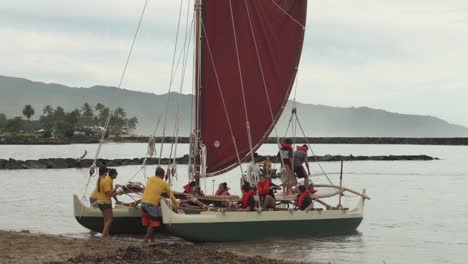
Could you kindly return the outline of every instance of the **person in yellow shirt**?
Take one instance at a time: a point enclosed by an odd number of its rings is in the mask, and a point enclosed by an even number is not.
[[[96,186],[90,195],[89,200],[91,208],[92,207],[98,207],[97,204],[98,197],[97,190],[97,184]],[[117,170],[115,169],[108,169],[107,174],[112,178],[110,179],[115,180],[118,174]],[[113,197],[118,203],[118,199],[114,195]],[[116,187],[118,186],[117,184]],[[104,174],[104,171],[103,172]]]
[[[166,193],[171,199],[174,207],[178,209],[179,207],[178,203],[173,194],[168,183],[163,180],[165,173],[164,169],[158,166],[155,172],[155,176],[149,178],[141,200],[142,210],[142,224],[147,227],[147,232],[144,238],[144,242],[146,243],[150,240],[154,240],[153,236],[154,228],[159,227],[161,223],[160,221],[162,216],[160,206],[160,200],[163,193]]]
[[[113,181],[111,177],[107,175],[108,171],[107,167],[99,167],[99,177],[97,182],[96,191],[96,197],[97,201],[96,202],[103,215],[104,219],[104,225],[102,233],[102,239],[106,239],[110,237],[110,226],[111,228],[113,214],[112,209],[112,203],[111,198],[114,194]]]
[[[97,186],[96,186],[90,195],[89,200],[90,204],[90,207],[97,207]]]

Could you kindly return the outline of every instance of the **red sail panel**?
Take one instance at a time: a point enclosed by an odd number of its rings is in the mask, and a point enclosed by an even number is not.
[[[225,172],[237,166],[238,162],[235,145],[232,138],[225,112],[226,108],[240,158],[244,161],[250,154],[247,130],[247,117],[244,105],[235,38],[236,36],[245,95],[246,105],[254,151],[262,144],[275,125],[272,119],[267,98],[269,97],[275,121],[279,118],[289,97],[299,63],[304,37],[304,26],[306,22],[307,0],[231,0],[233,21],[231,15],[230,0],[204,0],[203,5],[202,23],[204,28],[201,49],[201,86],[199,91],[201,98],[199,107],[201,139],[207,148],[207,172],[210,177]],[[264,85],[261,70],[266,81],[267,93]],[[257,44],[261,67],[258,59],[255,42]],[[233,19],[235,28],[234,36]]]

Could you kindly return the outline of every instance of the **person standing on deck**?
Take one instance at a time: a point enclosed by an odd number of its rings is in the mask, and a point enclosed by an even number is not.
[[[147,232],[144,238],[144,242],[146,243],[150,240],[154,240],[153,236],[154,228],[160,226],[160,219],[162,215],[160,207],[160,200],[163,193],[165,193],[171,198],[173,206],[178,209],[179,206],[167,182],[164,181],[164,177],[165,173],[164,169],[158,166],[155,172],[155,176],[149,178],[141,200],[142,208],[142,224],[147,227]]]
[[[104,219],[104,225],[101,239],[106,239],[110,238],[110,226],[111,228],[113,214],[112,209],[112,203],[111,199],[115,194],[113,187],[113,182],[111,177],[107,175],[108,171],[108,167],[99,167],[99,177],[97,183],[96,189],[97,191],[96,195],[97,199],[97,205],[101,211],[103,215]]]
[[[310,170],[309,166],[307,152],[309,147],[305,144],[301,146],[297,146],[297,148],[295,152],[294,153],[294,172],[298,179],[304,178],[304,184],[307,189],[309,186],[309,182]],[[307,169],[307,175],[303,165],[304,164],[305,164]]]
[[[292,170],[293,160],[293,154],[292,141],[290,138],[286,138],[280,146],[280,149],[278,154],[277,155],[277,159],[280,159],[281,165],[283,170],[285,170],[287,175],[287,180],[283,182],[284,187],[283,191],[287,194],[291,194],[292,192],[292,186],[294,182],[294,178]]]

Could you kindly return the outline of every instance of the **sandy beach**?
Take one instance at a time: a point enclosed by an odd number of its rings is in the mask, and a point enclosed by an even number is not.
[[[137,241],[127,241],[115,239],[107,241],[102,241],[98,238],[82,239],[40,234],[34,234],[27,231],[18,232],[8,231],[0,231],[0,263],[22,263],[26,264],[33,263],[63,264],[68,263],[137,263],[141,264],[150,263],[187,263],[196,264],[217,263],[222,264],[231,263],[254,264],[276,264],[299,263],[260,257],[253,257],[241,256],[212,246],[208,247],[202,244],[196,244],[181,241],[173,242],[157,242],[147,245]]]

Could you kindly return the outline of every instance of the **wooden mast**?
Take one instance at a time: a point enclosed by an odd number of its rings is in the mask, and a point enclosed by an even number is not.
[[[193,155],[194,167],[194,175],[198,186],[199,186],[200,170],[200,159],[199,152],[200,148],[201,130],[201,122],[202,118],[201,111],[203,103],[202,92],[202,56],[201,52],[202,48],[202,16],[202,12],[203,0],[195,0],[195,40],[196,44],[195,51],[195,96],[194,94],[195,100],[195,119],[194,142],[193,153],[190,153]]]

